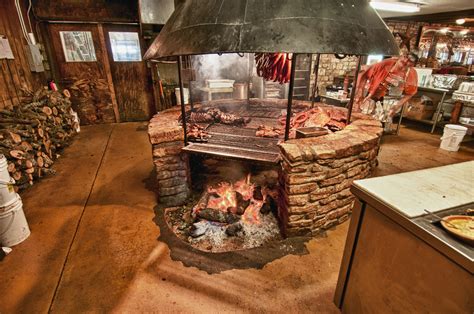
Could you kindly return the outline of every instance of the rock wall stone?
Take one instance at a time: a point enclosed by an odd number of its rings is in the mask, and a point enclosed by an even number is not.
[[[382,130],[380,122],[356,113],[354,122],[341,131],[321,137],[292,140],[280,144],[282,156],[282,170],[280,174],[280,218],[284,233],[288,236],[307,235],[315,235],[328,228],[346,221],[349,217],[355,197],[350,193],[350,186],[354,180],[367,178],[377,163],[377,158]]]
[[[281,156],[281,169],[279,173],[280,194],[279,205],[279,217],[283,231],[287,236],[314,235],[324,230],[347,220],[351,212],[354,198],[350,191],[352,181],[368,177],[376,164],[382,130],[380,122],[361,114],[355,113],[351,124],[341,131],[320,137],[290,140],[280,144]],[[184,132],[178,121],[180,110],[172,108],[155,115],[150,122],[148,131],[153,150],[153,160],[156,171],[158,202],[168,206],[182,206],[191,193],[190,184],[190,167],[187,154],[181,152],[184,142]],[[256,110],[280,110],[286,107],[286,100],[253,100],[248,104]],[[295,101],[294,108],[307,108],[312,103],[303,101]],[[347,109],[324,106],[328,110],[345,110]]]
[[[191,193],[190,186],[190,175],[189,160],[187,154],[181,152],[181,148],[184,147],[184,137],[183,128],[178,124],[178,120],[180,113],[179,109],[174,108],[159,113],[152,118],[148,127],[148,132],[152,148],[153,161],[156,173],[156,190],[159,202],[164,205],[169,206],[176,206],[183,205]]]

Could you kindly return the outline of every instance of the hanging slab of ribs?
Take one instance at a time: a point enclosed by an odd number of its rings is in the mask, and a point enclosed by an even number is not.
[[[346,114],[340,110],[327,110],[319,107],[297,113],[296,112],[290,120],[290,138],[295,138],[296,129],[306,127],[320,127],[328,129],[331,131],[338,131],[344,129],[346,125]],[[278,119],[282,127],[278,128],[261,125],[258,128],[256,132],[256,136],[261,137],[277,137],[280,135],[284,134],[284,127],[286,123],[286,115],[283,115]]]
[[[247,117],[241,117],[234,114],[224,112],[217,108],[211,108],[203,109],[205,108],[194,111],[189,111],[186,115],[188,122],[193,123],[220,123],[228,125],[244,125],[250,122],[251,119]]]

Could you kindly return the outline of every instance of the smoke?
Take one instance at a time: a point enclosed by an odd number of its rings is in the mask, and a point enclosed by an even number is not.
[[[237,82],[249,82],[249,61],[253,68],[254,58],[253,54],[244,54],[242,57],[237,54],[224,54],[220,55],[216,54],[193,56],[192,63],[193,61],[193,69],[195,70],[197,83],[202,86],[205,84],[205,80],[210,79],[225,79],[234,80]]]

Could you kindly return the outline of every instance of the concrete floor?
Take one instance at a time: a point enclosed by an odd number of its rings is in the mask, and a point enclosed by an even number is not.
[[[348,222],[329,231],[326,236],[313,239],[307,243],[308,255],[289,255],[269,263],[261,269],[230,270],[211,275],[194,267],[186,267],[180,262],[171,260],[169,247],[160,240],[160,231],[154,221],[155,195],[145,187],[152,170],[150,146],[143,123],[127,123],[118,125],[85,126],[80,134],[55,165],[57,175],[49,177],[22,194],[25,211],[32,233],[29,239],[14,248],[13,252],[0,262],[0,313],[89,312],[194,312],[198,313],[225,312],[270,312],[327,313],[337,312],[332,300],[348,226]],[[473,150],[463,148],[458,154],[438,150],[439,136],[404,127],[399,136],[386,136],[383,141],[380,163],[375,175],[384,175],[460,162],[474,159]]]

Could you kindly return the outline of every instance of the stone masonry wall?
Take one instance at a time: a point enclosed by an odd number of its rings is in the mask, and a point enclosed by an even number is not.
[[[149,136],[152,146],[153,162],[155,166],[156,174],[158,199],[161,204],[168,206],[176,206],[183,205],[191,193],[190,186],[190,177],[189,162],[187,154],[181,152],[181,148],[184,147],[184,137],[183,128],[178,124],[179,110],[174,108],[157,114],[151,119],[148,129]]]
[[[288,236],[305,235],[315,235],[323,230],[347,220],[351,211],[354,199],[350,191],[352,181],[368,177],[376,164],[382,130],[381,123],[365,115],[355,113],[351,124],[341,131],[320,137],[290,140],[280,144],[281,155],[279,216],[283,232]],[[181,110],[172,108],[155,115],[150,122],[148,132],[153,148],[153,161],[156,169],[157,191],[160,203],[167,206],[178,206],[183,204],[190,195],[190,167],[187,154],[181,152],[184,142],[183,128],[177,123]],[[287,100],[264,100],[251,99],[250,105],[263,111],[265,106],[277,111],[284,107]],[[311,102],[295,101],[294,108],[309,108]],[[329,106],[322,106],[329,110],[348,110]]]
[[[347,75],[345,74],[353,75],[357,62],[357,56],[350,56],[341,60],[336,58],[333,54],[322,54],[320,58],[320,64],[318,74],[318,86],[320,93],[322,92],[324,87],[333,83],[334,77]],[[423,26],[441,26],[445,27],[449,25],[437,24],[431,24],[423,22],[389,20],[388,20],[387,19],[386,23],[391,32],[398,32],[404,34],[408,34],[411,38],[410,44],[411,48],[415,48],[417,38]],[[310,79],[311,83],[310,82],[311,90],[314,85],[315,76],[313,72]],[[398,37],[394,38],[399,45],[401,43],[401,39]],[[316,54],[313,54],[313,62],[315,62]]]
[[[314,235],[319,233],[323,230],[347,220],[352,209],[354,198],[350,191],[350,186],[354,180],[368,177],[377,163],[376,159],[379,148],[379,141],[383,131],[379,122],[355,113],[357,120],[341,131],[321,137],[288,141],[280,145],[282,154],[282,171],[280,175],[281,192],[280,197],[280,218],[284,233],[288,236],[305,235]]]
[[[340,76],[344,76],[347,74],[351,76],[354,74],[355,69],[357,65],[357,57],[353,56],[349,56],[343,59],[338,59],[332,54],[321,54],[320,61],[318,73],[318,85],[319,91],[321,94],[325,87],[333,83],[335,77]],[[311,90],[314,85],[315,76],[312,71],[311,78]],[[316,54],[313,54],[313,63],[316,59]]]

